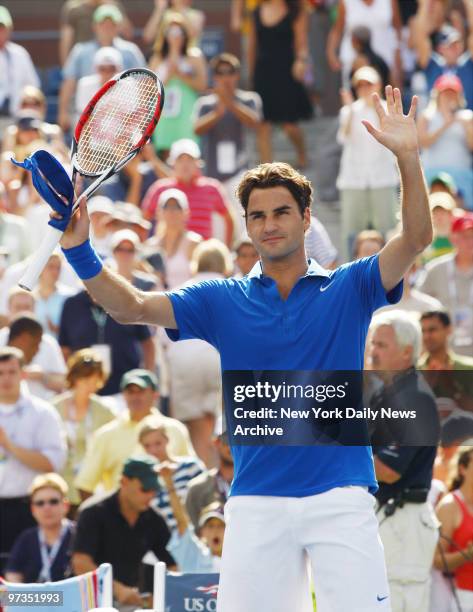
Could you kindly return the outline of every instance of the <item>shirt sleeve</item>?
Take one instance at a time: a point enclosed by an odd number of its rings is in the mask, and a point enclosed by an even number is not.
[[[207,546],[200,542],[193,530],[190,526],[181,536],[176,531],[173,535],[168,545],[168,550],[175,560],[180,570],[185,573],[190,573],[201,572],[203,573],[212,571],[212,557]]]
[[[228,213],[228,204],[227,206],[228,199],[226,193],[221,185],[216,181],[214,185],[215,191],[214,198],[212,198],[212,205],[213,211],[221,215],[224,215]]]
[[[21,573],[25,578],[25,572],[28,560],[31,558],[33,541],[32,540],[32,531],[29,529],[19,535],[15,541],[9,556],[5,570],[5,572],[10,572]],[[33,538],[36,534],[36,528],[33,534]]]
[[[415,457],[418,451],[418,448],[413,446],[400,446],[393,445],[389,446],[376,448],[375,454],[381,462],[402,476],[406,473],[411,463]]]
[[[191,339],[199,339],[207,341],[218,350],[218,341],[215,322],[215,311],[212,307],[212,303],[217,297],[222,283],[216,281],[204,281],[166,294],[171,301],[178,330],[165,329],[168,336],[172,341]]]
[[[104,441],[99,431],[94,434],[81,466],[80,470],[74,482],[76,487],[89,493],[93,493],[96,487],[101,480],[105,469],[105,461],[106,451]]]
[[[73,543],[73,553],[81,553],[89,555],[98,565],[100,540],[100,535],[102,530],[101,521],[101,508],[92,506],[83,510],[80,514],[76,529],[75,536]]]
[[[155,538],[151,549],[155,554],[159,560],[165,562],[168,567],[176,564],[175,560],[168,550],[167,545],[170,539],[170,532],[163,517],[155,512],[155,521],[156,525],[153,530]]]
[[[64,80],[68,79],[72,79],[77,81],[81,76],[78,71],[79,59],[80,54],[82,47],[81,43],[75,44],[70,53],[62,70],[63,78]]]
[[[390,304],[395,304],[401,299],[403,290],[403,282],[402,280],[391,290],[387,292],[383,287],[379,265],[379,257],[377,254],[351,262],[347,266],[352,274],[353,281],[361,297],[363,304],[371,314],[380,307]]]

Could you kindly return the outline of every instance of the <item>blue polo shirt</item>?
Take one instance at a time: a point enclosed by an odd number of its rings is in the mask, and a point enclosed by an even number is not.
[[[260,262],[256,264],[248,276],[241,279],[208,280],[167,294],[172,303],[178,330],[166,330],[171,340],[198,338],[207,341],[219,351],[223,370],[362,370],[365,341],[372,314],[378,307],[399,301],[402,294],[402,282],[387,295],[382,285],[378,259],[376,255],[342,265],[334,271],[324,270],[312,259],[305,275],[300,278],[285,301],[281,299],[275,282],[263,274]],[[262,495],[300,497],[316,494],[339,486],[356,485],[367,486],[373,493],[377,489],[371,447],[361,446],[232,446],[235,469],[231,495]]]
[[[469,51],[465,51],[459,58],[455,65],[448,65],[445,60],[440,54],[433,52],[429,61],[424,70],[426,76],[429,93],[432,90],[435,80],[442,75],[447,73],[456,75],[461,80],[464,91],[464,95],[468,109],[473,110],[473,59]]]

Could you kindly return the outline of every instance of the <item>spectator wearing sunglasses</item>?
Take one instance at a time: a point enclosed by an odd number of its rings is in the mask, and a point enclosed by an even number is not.
[[[48,473],[36,477],[31,485],[30,494],[31,512],[38,525],[22,532],[15,542],[8,561],[5,576],[7,581],[19,583],[30,583],[62,580],[70,575],[70,567],[71,545],[75,524],[66,518],[69,507],[67,484],[62,477],[54,473]]]
[[[241,221],[241,230],[244,230],[242,210],[234,193],[242,174],[248,167],[248,161],[245,143],[245,128],[255,129],[262,120],[262,100],[256,92],[242,90],[237,87],[240,77],[240,63],[237,57],[228,53],[222,53],[212,59],[211,64],[214,86],[213,92],[199,99],[194,108],[195,121],[194,128],[196,134],[202,136],[201,147],[207,175],[223,182]]]

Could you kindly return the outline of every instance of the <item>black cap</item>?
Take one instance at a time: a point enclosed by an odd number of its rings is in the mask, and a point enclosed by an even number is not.
[[[150,458],[143,457],[138,459],[131,458],[126,461],[124,465],[122,474],[129,478],[136,478],[140,481],[144,489],[149,491],[154,490],[159,490],[160,487],[156,470],[157,462]]]

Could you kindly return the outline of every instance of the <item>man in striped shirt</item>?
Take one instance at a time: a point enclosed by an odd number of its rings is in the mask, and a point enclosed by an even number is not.
[[[167,161],[173,169],[172,177],[157,180],[148,190],[142,202],[142,209],[145,216],[149,219],[153,219],[155,214],[159,197],[164,190],[171,188],[177,188],[186,194],[189,202],[190,212],[188,223],[188,230],[196,232],[206,239],[215,237],[212,226],[212,214],[216,213],[223,218],[224,226],[224,239],[227,245],[231,247],[234,228],[234,222],[223,187],[218,180],[203,176],[201,172],[201,153],[198,145],[190,139],[180,139],[173,144]]]

